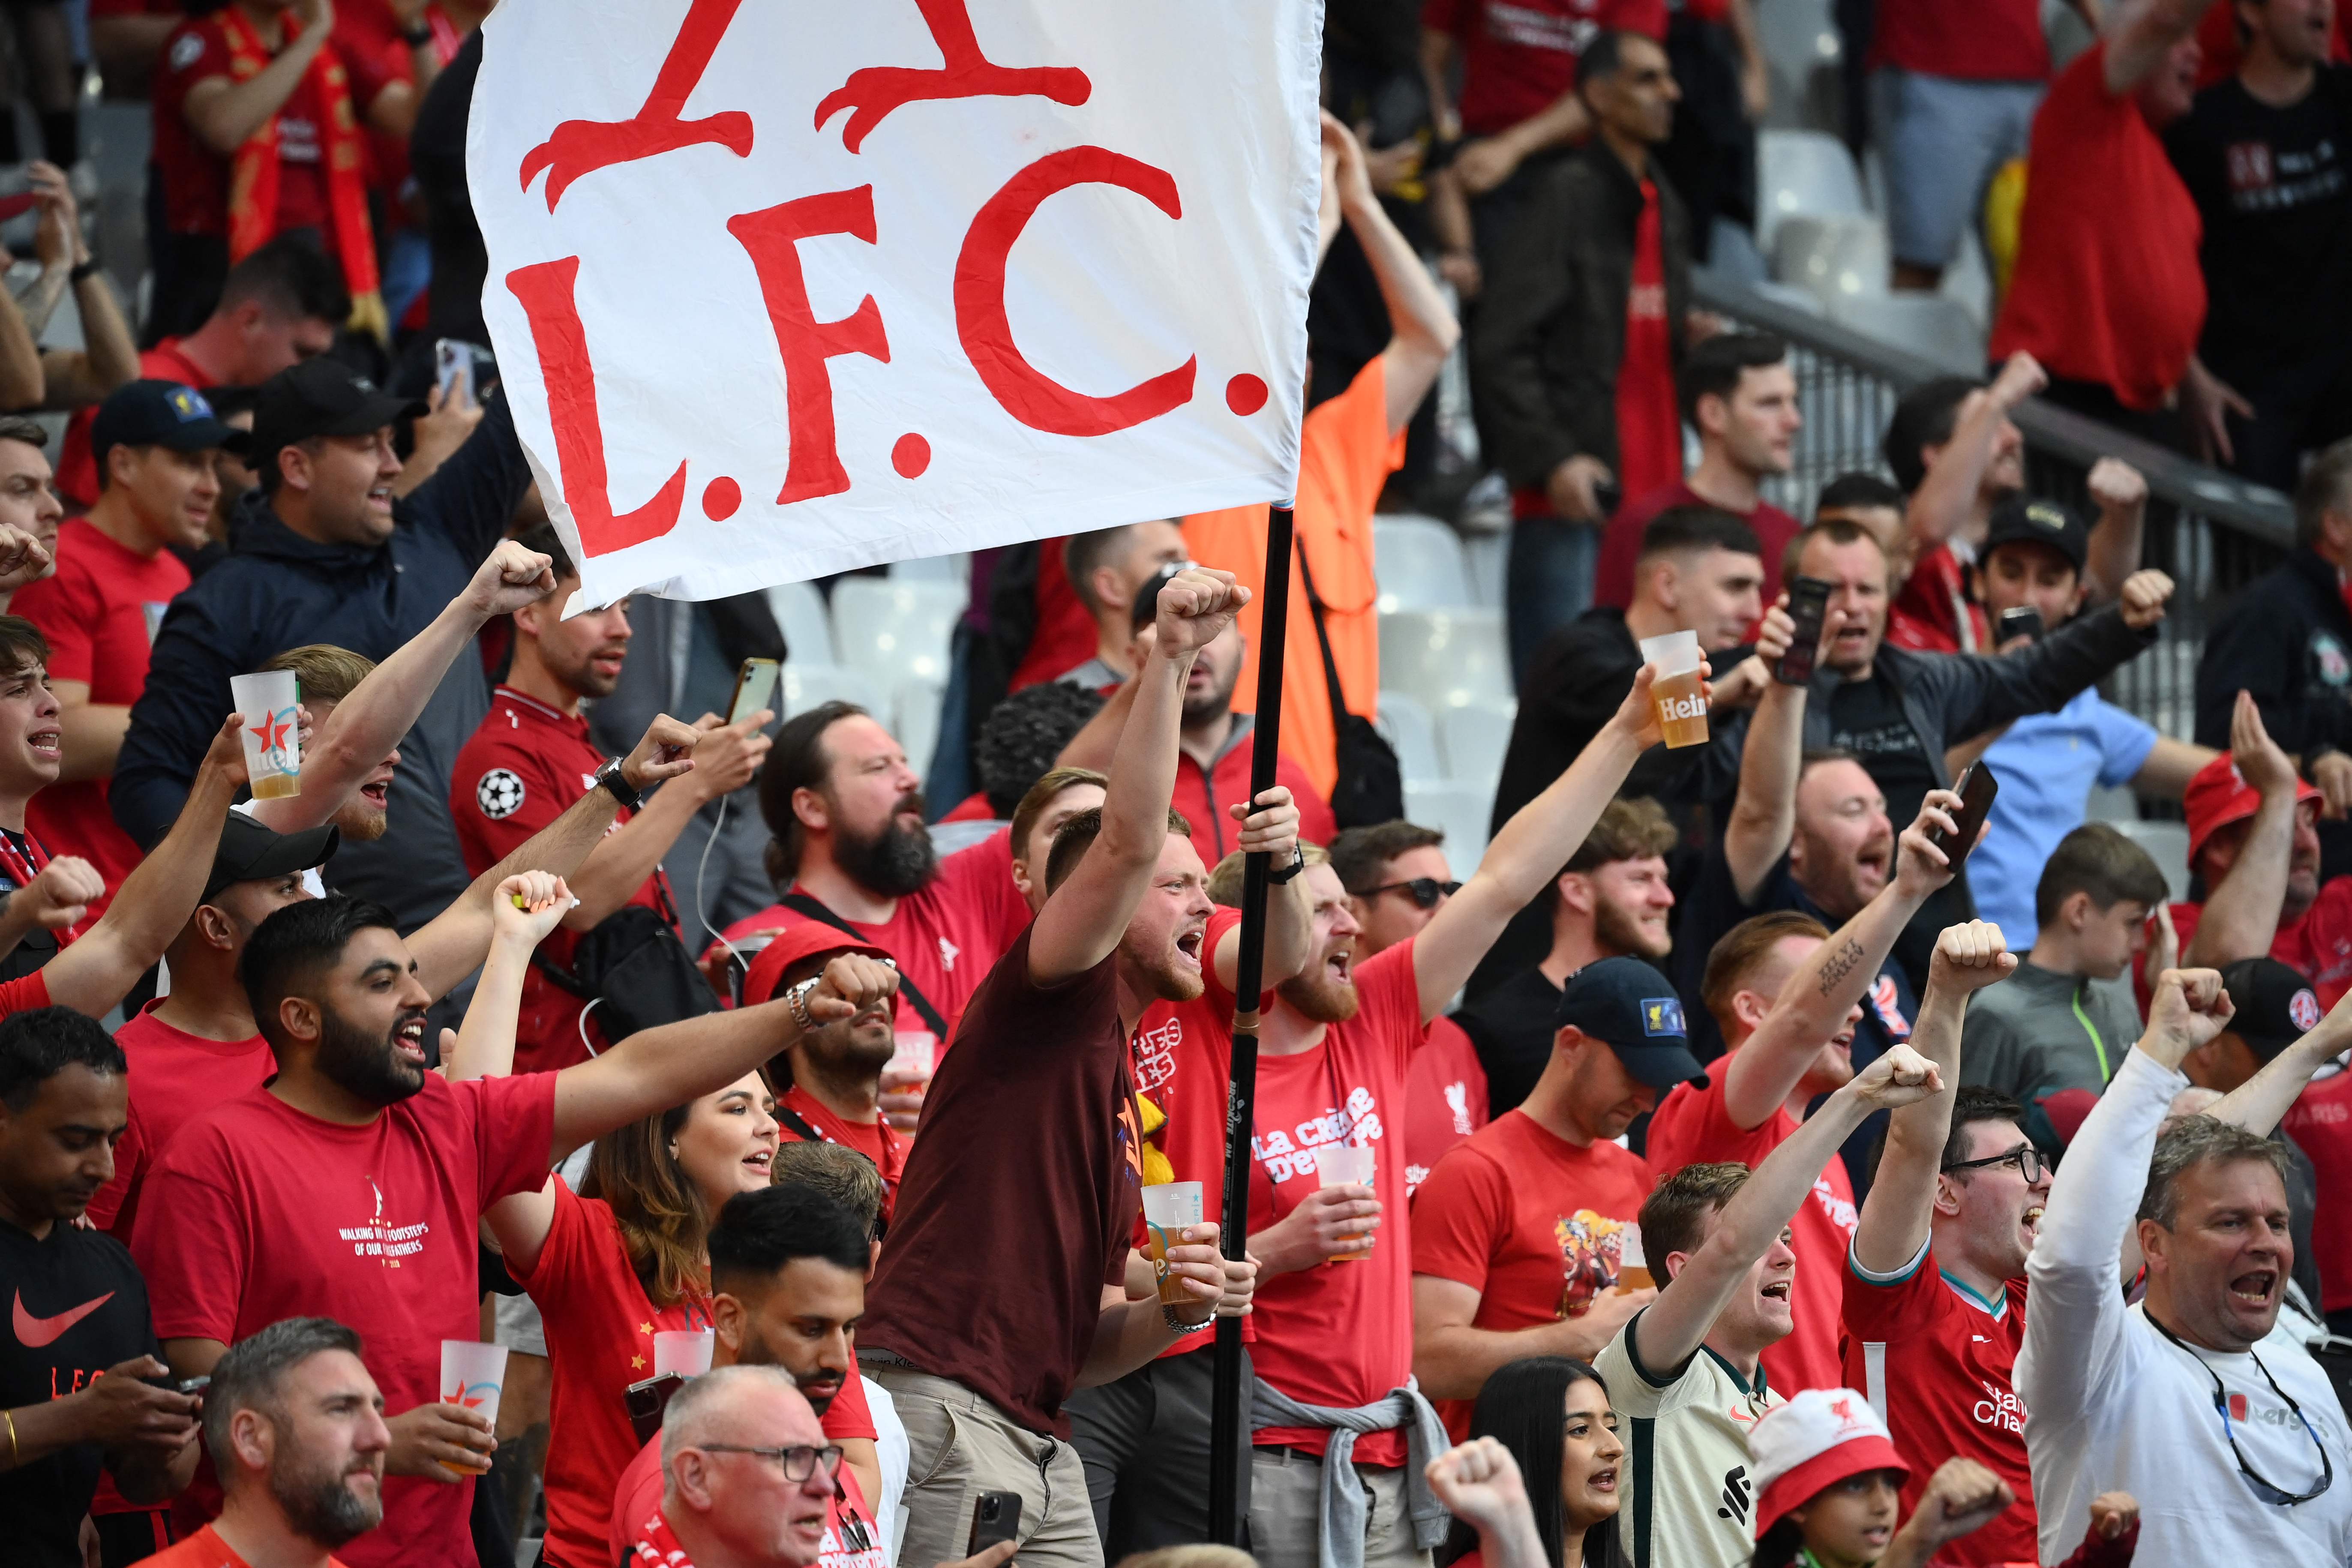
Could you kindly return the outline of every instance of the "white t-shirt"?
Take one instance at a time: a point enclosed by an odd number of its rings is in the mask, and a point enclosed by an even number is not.
[[[1626,1427],[1628,1459],[1621,1473],[1620,1542],[1633,1568],[1747,1568],[1755,1556],[1755,1489],[1747,1436],[1758,1419],[1786,1398],[1768,1389],[1760,1364],[1752,1386],[1715,1351],[1702,1346],[1678,1372],[1655,1373],[1633,1353],[1629,1335],[1643,1315],[1638,1314],[1610,1341],[1594,1363]]]
[[[2327,1377],[2288,1331],[2275,1331],[2251,1353],[2223,1354],[2173,1343],[2123,1297],[2119,1247],[2137,1206],[2158,1127],[2186,1078],[2134,1048],[2072,1143],[2055,1181],[2028,1269],[2031,1301],[2014,1388],[2027,1408],[2025,1436],[2037,1501],[2042,1559],[2061,1562],[2081,1543],[2094,1496],[2113,1489],[2131,1492],[2142,1509],[2138,1561],[2167,1564],[2228,1560],[2247,1564],[2342,1564],[2352,1559],[2352,1434]],[[2336,1482],[2316,1499],[2292,1506],[2263,1500],[2242,1474],[2230,1436],[2250,1467],[2275,1488],[2298,1495],[2319,1481],[2324,1444]]]

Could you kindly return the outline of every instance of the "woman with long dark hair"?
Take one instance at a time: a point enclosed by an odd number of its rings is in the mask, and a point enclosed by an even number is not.
[[[1490,1375],[1473,1407],[1472,1436],[1496,1438],[1514,1458],[1525,1481],[1538,1533],[1551,1568],[1621,1568],[1623,1562],[1616,1533],[1620,1477],[1625,1451],[1605,1384],[1591,1365],[1560,1357],[1535,1357],[1510,1363]],[[1435,1557],[1440,1568],[1485,1568],[1473,1528],[1458,1519]]]

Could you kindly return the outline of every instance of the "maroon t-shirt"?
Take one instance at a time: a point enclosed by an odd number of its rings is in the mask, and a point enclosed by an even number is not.
[[[1594,603],[1623,609],[1632,604],[1643,533],[1650,522],[1669,508],[1686,506],[1717,507],[1681,480],[1634,498],[1622,507],[1606,526],[1597,563]],[[1780,563],[1787,545],[1802,529],[1795,518],[1769,503],[1759,501],[1754,510],[1737,515],[1755,531],[1762,549],[1763,568],[1762,603],[1769,607],[1781,591]]]
[[[1034,1431],[1069,1436],[1061,1408],[1096,1336],[1103,1285],[1119,1285],[1140,1200],[1140,1139],[1125,1037],[1118,1016],[1115,956],[1049,989],[1034,984],[1027,965],[1033,927],[1024,930],[972,994],[926,1096],[922,1129],[908,1158],[859,1342],[974,1390]]]

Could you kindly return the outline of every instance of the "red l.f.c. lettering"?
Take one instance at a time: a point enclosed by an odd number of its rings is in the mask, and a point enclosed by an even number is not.
[[[785,372],[790,452],[786,479],[776,500],[786,504],[844,492],[851,483],[837,456],[829,359],[856,353],[887,363],[891,354],[877,304],[869,293],[847,318],[819,323],[811,306],[796,242],[822,235],[847,235],[872,245],[877,237],[870,184],[848,190],[814,195],[731,218],[727,226],[749,253],[758,276]]]
[[[968,232],[955,268],[954,300],[960,342],[981,380],[1006,413],[1028,426],[1053,434],[1094,437],[1129,427],[1185,405],[1192,395],[1197,358],[1111,396],[1082,395],[1049,378],[1028,362],[1014,342],[1003,300],[1009,253],[1045,199],[1080,184],[1116,185],[1146,198],[1171,219],[1182,216],[1174,180],[1162,170],[1102,148],[1084,146],[1047,154],[1017,174],[980,209]]]
[[[542,373],[565,500],[572,511],[583,553],[593,559],[667,534],[678,521],[688,474],[684,461],[649,501],[630,512],[615,515],[610,500],[604,446],[597,404],[593,368],[573,295],[580,258],[573,257],[517,268],[505,280],[529,318]]]

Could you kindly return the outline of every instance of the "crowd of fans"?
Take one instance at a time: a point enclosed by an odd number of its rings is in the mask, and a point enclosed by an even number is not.
[[[877,713],[736,702],[738,670],[795,656],[765,595],[561,612],[579,584],[478,343],[482,265],[462,164],[482,5],[402,0],[94,0],[89,38],[112,89],[152,98],[156,186],[143,355],[84,240],[49,3],[12,8],[38,131],[36,294],[0,307],[0,404],[74,415],[51,468],[47,426],[0,416],[0,1557],[58,1568],[457,1564],[673,1568],[1247,1568],[1212,1536],[1211,1493],[1228,1481],[1264,1568],[1851,1568],[2352,1559],[2352,428],[2342,413],[2340,52],[2328,0],[2121,0],[2055,82],[2032,5],[1927,0],[1881,6],[1871,104],[1891,184],[1898,282],[1932,287],[2003,156],[2031,148],[2021,254],[1992,374],[1912,387],[1885,430],[1883,471],[1836,478],[1801,518],[1771,504],[1804,416],[1787,343],[1695,311],[1688,278],[1720,226],[1754,218],[1753,123],[1769,96],[1753,0],[1331,5],[1319,275],[1273,787],[1253,793],[1267,508],[1146,521],[978,554],[929,776]],[[1456,353],[1515,514],[1507,593],[1517,712],[1478,863],[1407,817],[1382,740],[1373,511],[1413,474],[1433,388]],[[2163,735],[2096,689],[2156,643],[2175,584],[2141,563],[2147,482],[2112,458],[2090,472],[2092,514],[2028,493],[2015,410],[2040,395],[2294,486],[2298,545],[2217,619],[2200,665],[2195,742]],[[293,672],[299,787],[253,792],[234,677]],[[1704,650],[1705,740],[1667,747],[1645,641],[1680,633]],[[2190,895],[2088,803],[2120,784],[2187,817]],[[1235,1027],[1259,1043],[1241,1244],[1221,1237]],[[1244,1343],[1232,1477],[1215,1477],[1219,1321]],[[1266,858],[1263,996],[1240,996],[1249,856]],[[72,291],[88,347],[37,353],[38,318]],[[504,1371],[452,1379],[446,1357],[489,1345]]]

